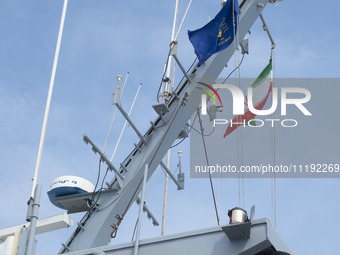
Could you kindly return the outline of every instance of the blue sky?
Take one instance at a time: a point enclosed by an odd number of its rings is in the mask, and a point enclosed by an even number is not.
[[[85,132],[99,147],[103,146],[114,110],[111,104],[111,93],[116,84],[116,75],[131,72],[123,97],[123,106],[128,110],[140,82],[143,86],[131,116],[140,130],[145,131],[156,115],[150,105],[156,104],[156,96],[169,46],[175,1],[80,1],[70,0],[65,25],[39,180],[43,186],[41,218],[63,212],[48,201],[46,193],[52,180],[60,175],[77,175],[95,182],[98,168],[98,158],[82,140],[82,136]],[[0,0],[0,7],[0,155],[1,201],[3,208],[0,212],[0,228],[24,222],[34,169],[54,53],[63,1],[32,1]],[[327,1],[327,5],[318,1],[292,1],[286,0],[277,5],[268,5],[263,13],[277,45],[275,67],[277,77],[339,77],[339,20],[340,2],[333,0]],[[340,179],[277,179],[277,230],[294,254],[335,254],[340,222],[336,214],[340,209],[338,201],[340,190]],[[288,161],[302,157],[310,163],[316,159],[328,163],[338,163],[339,146],[337,110],[340,91],[338,86],[324,88],[320,87],[310,88],[312,95],[311,109],[316,113],[296,134],[278,134],[277,154]],[[171,167],[173,171],[177,163],[177,150],[182,150],[186,177],[185,191],[177,191],[175,186],[170,182],[168,205],[167,234],[216,225],[208,180],[189,179],[189,144],[187,140],[174,150],[171,156]],[[219,1],[202,1],[193,1],[179,38],[179,57],[185,67],[189,67],[195,57],[185,31],[199,28],[218,12],[220,5]],[[250,31],[250,55],[246,56],[241,71],[242,77],[256,77],[268,61],[270,44],[258,20]],[[255,204],[257,209],[256,217],[271,217],[270,194],[271,180],[245,180],[246,210]],[[227,223],[227,210],[238,204],[237,180],[224,179],[219,181],[218,197],[222,222]],[[57,253],[72,231],[68,229],[38,236],[37,254]],[[160,221],[161,217],[164,174],[160,170],[153,184],[147,200],[149,207]],[[137,215],[138,206],[134,205],[119,229],[118,238],[111,243],[130,241]],[[129,126],[113,162],[117,165],[130,151],[138,138]],[[265,133],[254,136],[244,130],[246,147],[252,152],[261,141],[269,141],[269,135]],[[120,115],[116,120],[107,151],[111,155],[124,120]],[[160,231],[145,220],[142,229],[142,238],[159,235]],[[234,67],[233,59],[220,76],[226,76]],[[179,16],[183,16],[188,1],[182,1]],[[294,154],[290,148],[298,148],[299,152]],[[182,78],[177,68],[177,81]],[[74,215],[76,221],[82,215]],[[325,115],[325,109],[332,109]]]

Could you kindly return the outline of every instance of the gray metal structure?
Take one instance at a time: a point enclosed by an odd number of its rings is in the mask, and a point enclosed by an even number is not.
[[[225,255],[225,254],[232,255],[269,255],[278,250],[282,251],[289,252],[287,247],[275,231],[268,220],[264,218],[254,220],[249,224],[250,230],[250,237],[241,237],[231,240],[224,231],[227,227],[238,228],[242,231],[242,224],[236,224],[224,226],[219,226],[171,235],[142,240],[139,242],[139,255],[153,254],[172,255],[204,254]],[[107,255],[111,254],[118,255],[129,255],[133,254],[135,242],[126,242],[128,243],[82,250],[68,253],[68,255],[95,254]],[[234,234],[238,230],[233,230]]]
[[[132,254],[134,242],[112,246],[106,246],[119,230],[119,226],[131,205],[137,198],[142,186],[144,169],[147,164],[149,166],[147,180],[151,176],[172,144],[179,136],[182,131],[186,129],[186,125],[192,114],[200,104],[201,93],[195,87],[198,82],[213,84],[235,51],[233,44],[226,49],[210,57],[200,68],[196,68],[196,62],[180,83],[166,106],[169,111],[160,111],[159,116],[142,138],[140,133],[136,131],[141,139],[135,148],[114,172],[120,172],[108,185],[108,189],[86,213],[76,230],[65,244],[60,252],[72,255],[79,254]],[[276,250],[288,251],[287,247],[281,241],[266,219],[251,222],[251,229],[250,238],[230,241],[221,227],[217,227],[186,233],[140,241],[139,254],[167,254],[268,254]],[[238,31],[238,38],[235,42],[239,43],[245,36],[268,2],[268,0],[244,0],[241,4]],[[176,52],[172,51],[172,55],[177,59]]]

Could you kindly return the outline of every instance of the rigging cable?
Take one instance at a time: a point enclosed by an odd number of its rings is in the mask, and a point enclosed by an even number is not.
[[[100,189],[96,191],[100,178],[101,166],[101,160],[99,160],[98,174],[96,183],[93,194],[92,193],[91,203],[89,206],[89,208],[79,222],[79,226],[78,227],[75,231],[73,236],[69,241],[67,245],[68,246],[71,244],[74,239],[82,229],[80,226],[84,226],[87,221],[90,217],[94,210],[93,210],[99,200],[101,193],[104,189],[103,187],[109,168],[107,168],[106,172],[103,178]],[[63,248],[60,252],[60,253],[64,253],[66,250],[66,248]],[[98,195],[98,196],[95,202],[93,202],[97,193]]]
[[[94,191],[92,194],[92,198],[91,201],[92,201],[94,200],[95,192],[97,188],[99,182],[101,169],[101,159],[99,159],[98,173],[96,182],[95,186]]]
[[[208,134],[201,133],[201,132],[194,128],[194,127],[187,124],[185,125],[189,125],[188,126],[199,134],[205,136],[209,136],[215,131],[215,127],[213,127],[213,130]]]
[[[100,189],[97,190],[98,184],[99,184],[101,168],[101,158],[99,161],[98,173],[97,180],[95,185],[94,192],[92,194],[91,201],[91,205],[89,209],[88,208],[88,212],[96,206],[99,199],[101,195],[101,193],[104,189],[103,187],[105,179],[106,179],[109,168],[107,168],[107,169],[104,176],[102,180]],[[98,196],[95,202],[94,201],[96,196],[97,196],[98,194]]]
[[[243,55],[240,62],[238,66],[232,70],[222,83],[225,84],[225,83],[232,74],[240,67],[243,62],[245,55],[244,53]]]
[[[191,129],[192,129],[197,117],[197,112],[196,114],[193,121],[191,125],[185,124],[191,128],[188,130],[188,133],[190,133]],[[170,149],[175,147],[182,143],[186,138],[185,136],[183,139],[176,144],[171,146]],[[196,130],[196,133],[197,131],[200,135],[201,133]]]
[[[183,142],[186,138],[181,138],[183,139],[176,144],[171,146],[170,149],[171,149],[177,146]]]
[[[276,194],[277,190],[276,183],[276,175],[274,172],[273,181],[273,201],[274,207],[273,205],[274,215],[274,226],[276,230],[277,219],[276,206],[277,201],[276,200]],[[276,132],[275,125],[272,129],[272,147],[273,166],[275,166],[276,162]],[[275,50],[276,49],[272,48],[271,57],[273,60],[272,77],[271,77],[274,82],[275,82]],[[275,113],[273,113],[273,119],[275,119]],[[273,92],[272,94],[272,101],[273,99]]]
[[[214,189],[212,181],[211,172],[210,167],[209,169],[209,177],[211,189],[214,205],[215,209],[216,217],[218,225],[220,225],[220,221],[217,209],[216,201],[215,196]],[[200,119],[199,109],[197,109],[197,112],[199,120],[201,131],[201,135],[204,149],[206,160],[207,166],[209,166],[209,162],[207,152],[205,141],[203,133],[203,129],[202,122],[201,117]]]
[[[237,73],[235,73],[235,79],[238,83],[238,87],[240,88],[240,71],[239,66],[240,66],[242,62],[240,62],[239,57],[239,46],[238,48],[239,42],[239,31],[235,29],[238,25],[239,21],[239,19],[235,20],[235,15],[233,15],[233,33],[235,38],[236,36],[236,41],[234,37],[233,43],[234,45],[234,52],[235,68],[231,73],[225,80],[226,81],[232,73],[234,73],[237,69],[238,71],[238,76],[237,78]],[[237,154],[238,168],[240,168],[240,165],[243,165],[243,158],[242,129],[237,129]],[[243,207],[244,209],[244,179],[243,172],[241,175],[239,172],[238,177],[238,182],[239,202],[239,206],[242,207],[241,205],[241,201],[243,200]],[[233,11],[235,3],[233,0]],[[243,198],[243,199],[241,199],[241,193]],[[239,141],[239,139],[241,141],[241,145]],[[241,185],[242,187],[242,193],[241,190]],[[241,179],[242,181],[242,186],[241,183]]]

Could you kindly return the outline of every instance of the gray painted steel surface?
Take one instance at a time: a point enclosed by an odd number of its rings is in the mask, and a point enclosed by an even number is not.
[[[267,218],[254,220],[251,224],[251,229],[250,238],[235,240],[231,241],[224,232],[221,227],[217,226],[211,228],[171,235],[153,238],[140,241],[139,252],[140,255],[152,255],[156,254],[169,255],[186,255],[190,254],[201,255],[211,254],[218,255],[232,255],[241,254],[239,255],[270,254],[276,250],[290,253],[289,249],[283,242],[271,225]],[[129,255],[133,254],[134,248],[134,242],[128,242],[128,243],[91,249],[68,253],[68,255],[100,254]]]

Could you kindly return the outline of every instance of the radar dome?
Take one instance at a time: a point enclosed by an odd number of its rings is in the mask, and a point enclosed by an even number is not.
[[[64,207],[55,201],[55,198],[58,197],[72,195],[77,194],[88,193],[93,192],[95,188],[93,184],[89,181],[83,178],[75,176],[62,176],[53,180],[53,181],[47,193],[51,202],[51,203],[60,208],[65,209]]]

